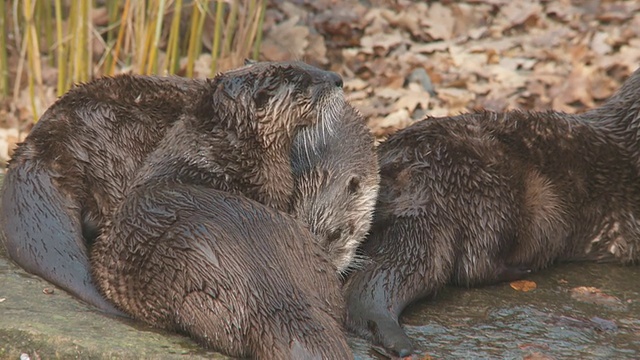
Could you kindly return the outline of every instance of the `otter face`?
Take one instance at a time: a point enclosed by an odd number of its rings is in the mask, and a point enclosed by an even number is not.
[[[344,94],[342,88],[342,78],[336,73],[322,70],[300,62],[258,62],[220,74],[214,79],[217,87],[237,109],[239,118],[250,118],[261,134],[268,136],[284,133],[293,135],[298,128],[336,119],[344,103]]]
[[[292,214],[301,221],[306,223],[328,253],[339,273],[344,273],[351,267],[357,266],[355,256],[356,249],[364,239],[370,227],[379,185],[378,165],[373,138],[359,113],[349,105],[345,105],[342,110],[338,119],[332,122],[323,122],[318,125],[302,129],[295,138],[292,153],[292,167],[296,184]],[[336,124],[331,128],[323,124],[327,123]]]

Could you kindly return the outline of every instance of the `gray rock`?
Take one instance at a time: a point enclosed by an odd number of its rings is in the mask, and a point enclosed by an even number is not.
[[[8,260],[4,250],[0,245],[0,358],[5,359],[35,360],[40,359],[132,359],[224,359],[228,358],[218,354],[204,350],[189,338],[156,330],[134,321],[109,317],[80,302],[63,291],[56,288],[44,280],[26,273]],[[53,290],[53,294],[45,294],[44,289]]]

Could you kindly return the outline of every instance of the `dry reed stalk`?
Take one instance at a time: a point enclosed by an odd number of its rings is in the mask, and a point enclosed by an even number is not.
[[[212,57],[211,66],[211,73],[212,77],[216,73],[218,64],[218,58],[220,54],[220,45],[223,21],[223,16],[225,3],[221,0],[217,0],[216,9],[215,21],[214,34],[211,52],[211,59]]]
[[[23,15],[25,23],[26,35],[26,51],[28,62],[28,83],[31,107],[34,119],[37,119],[39,114],[36,104],[36,96],[35,92],[36,82],[40,90],[42,85],[40,50],[39,45],[36,26],[34,19],[34,15],[36,3],[29,0],[24,0]]]
[[[176,0],[174,6],[174,11],[172,19],[170,31],[167,48],[167,54],[163,66],[164,72],[170,74],[175,74],[176,71],[179,65],[179,49],[178,45],[180,37],[180,33],[179,32],[180,28],[182,4],[182,0]]]
[[[58,70],[57,93],[60,97],[75,83],[88,81],[92,76],[94,66],[102,68],[101,75],[114,75],[118,68],[132,66],[138,72],[148,74],[175,74],[180,67],[180,59],[186,55],[186,76],[193,77],[195,64],[202,50],[202,34],[205,21],[215,20],[211,49],[211,74],[225,67],[239,65],[251,52],[257,57],[266,2],[262,0],[215,0],[215,10],[211,14],[210,0],[194,0],[189,4],[192,8],[189,27],[184,33],[180,32],[185,0],[147,0],[135,1],[107,0],[101,6],[106,6],[108,22],[104,27],[95,29],[90,16],[93,7],[97,6],[93,0],[64,1],[60,0],[13,0],[0,6],[0,95],[12,95],[16,101],[22,88],[21,75],[27,72],[30,107],[36,119],[38,114],[37,98],[42,97],[42,54],[48,54]],[[9,90],[7,42],[10,32],[20,46],[16,77],[13,88]],[[105,53],[97,61],[92,58],[92,36],[106,36]],[[160,49],[164,26],[170,26],[166,49]],[[174,14],[165,23],[165,13],[172,9]]]
[[[62,96],[67,90],[66,84],[67,68],[68,65],[66,61],[66,41],[64,41],[62,27],[63,22],[62,19],[62,6],[60,0],[55,0],[55,4],[56,36],[57,47],[56,45],[58,71],[57,88],[56,92],[58,96]]]
[[[8,27],[8,23],[6,7],[8,5],[4,3],[0,5],[0,94],[3,98],[9,95],[9,76],[7,56],[7,46],[6,39],[7,37],[6,30]]]
[[[201,51],[202,41],[201,42],[203,28],[208,6],[208,0],[195,0],[192,6],[194,7],[192,12],[191,25],[187,58],[186,77],[193,77],[193,72],[196,59],[199,57]]]
[[[115,68],[118,61],[120,52],[123,45],[125,30],[129,16],[131,4],[130,5],[130,0],[126,0],[123,10],[118,31],[116,43],[112,51],[113,55],[113,59],[110,65],[106,74],[111,76],[115,74]]]

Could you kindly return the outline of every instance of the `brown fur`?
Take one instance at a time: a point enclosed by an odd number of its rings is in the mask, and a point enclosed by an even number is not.
[[[206,87],[208,80],[121,75],[113,78],[101,78],[73,88],[47,110],[25,141],[18,147],[9,167],[2,192],[2,210],[0,216],[3,232],[3,241],[10,257],[25,269],[42,277],[85,301],[111,313],[121,314],[104,300],[91,281],[87,248],[101,231],[110,212],[121,199],[134,174],[148,154],[156,148],[171,126]],[[323,199],[314,191],[326,191],[305,186],[305,193],[296,195],[297,201],[303,201],[304,197]],[[370,218],[362,223],[369,227]],[[367,212],[373,206],[367,203]],[[330,162],[322,165],[330,168]],[[355,156],[344,160],[351,161]]]
[[[311,233],[283,212],[291,208],[295,185],[291,167],[291,154],[295,136],[303,128],[324,125],[333,126],[344,104],[339,76],[301,64],[258,64],[217,76],[193,101],[193,105],[170,130],[136,175],[128,192],[92,249],[92,270],[97,285],[106,297],[131,316],[156,326],[185,332],[204,345],[234,356],[248,356],[258,358],[352,358],[341,328],[344,311],[335,269],[327,259]]]
[[[408,304],[434,294],[447,283],[470,286],[515,279],[559,261],[582,260],[615,261],[626,265],[640,262],[640,142],[640,71],[639,69],[603,107],[578,116],[554,112],[480,112],[448,118],[427,119],[394,134],[379,147],[381,186],[370,237],[362,245],[362,252],[372,260],[365,268],[351,276],[345,287],[350,329],[402,356],[408,355],[412,349],[411,342],[398,324],[398,316]]]
[[[63,96],[45,112],[23,143],[19,144],[8,167],[2,188],[0,219],[3,243],[10,258],[26,270],[43,278],[102,310],[118,313],[98,292],[91,280],[86,242],[95,238],[112,208],[121,201],[124,190],[146,156],[150,153],[205,82],[174,77],[166,78],[123,75],[113,78],[102,78],[74,88]]]

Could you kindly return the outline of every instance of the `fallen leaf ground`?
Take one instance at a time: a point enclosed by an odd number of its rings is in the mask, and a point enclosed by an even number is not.
[[[469,0],[465,1],[351,0],[279,0],[270,2],[264,25],[265,32],[261,55],[264,60],[298,59],[339,72],[345,79],[345,88],[351,101],[367,118],[374,133],[381,138],[426,116],[446,116],[481,108],[498,111],[510,109],[539,110],[551,109],[573,113],[597,106],[610,96],[640,64],[640,2],[600,0]],[[3,100],[0,111],[0,161],[5,162],[16,143],[25,137],[33,120],[24,90],[16,101]],[[55,101],[53,81],[48,81],[49,87],[44,90],[43,109]]]

